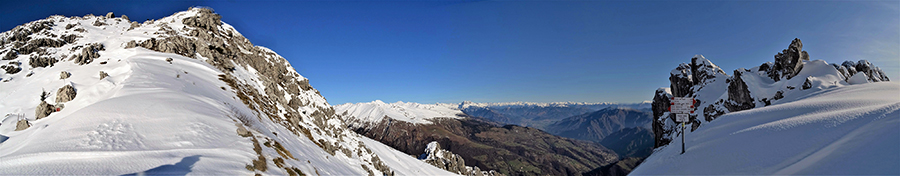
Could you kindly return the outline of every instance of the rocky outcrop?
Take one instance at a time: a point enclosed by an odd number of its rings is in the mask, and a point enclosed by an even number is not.
[[[44,56],[33,56],[29,58],[29,64],[32,68],[45,67],[52,67],[58,60],[55,58]]]
[[[670,79],[670,90],[674,98],[675,97],[682,97],[694,95],[693,94],[692,88],[694,85],[692,69],[693,70],[691,65],[683,63],[670,72],[669,81]]]
[[[728,86],[727,93],[729,102],[725,103],[727,109],[732,112],[744,110],[754,108],[755,104],[754,100],[751,96],[747,85],[741,77],[745,70],[735,70],[733,77],[728,79],[726,82],[728,82]]]
[[[219,26],[222,24],[220,20],[221,20],[221,16],[214,13],[212,9],[204,8],[201,11],[200,15],[186,18],[183,19],[182,23],[188,26],[194,27],[201,28],[211,31],[217,31]]]
[[[15,74],[21,71],[22,69],[20,66],[21,63],[19,62],[12,61],[8,63],[8,64],[0,66],[0,69],[4,70],[7,74]]]
[[[37,107],[35,110],[35,118],[37,119],[41,119],[48,116],[52,113],[56,111],[55,110],[52,105],[49,104],[45,101],[41,101],[41,102]]]
[[[865,60],[826,65],[825,61],[810,61],[808,53],[804,51],[802,42],[795,38],[787,48],[775,55],[774,62],[768,62],[750,69],[741,68],[734,70],[733,75],[728,76],[708,60],[699,55],[693,57],[690,64],[682,63],[672,70],[669,77],[670,85],[668,89],[663,88],[656,90],[652,105],[654,120],[652,125],[655,138],[655,147],[660,147],[666,145],[679,134],[678,124],[674,123],[673,115],[668,112],[670,97],[690,97],[695,99],[694,107],[699,107],[690,116],[691,131],[695,130],[700,127],[702,123],[712,121],[725,114],[780,103],[785,97],[793,92],[819,88],[820,89],[837,86],[889,80],[881,70]],[[804,72],[804,67],[813,71]],[[805,78],[798,80],[794,77],[800,77]],[[833,67],[836,70],[827,70]]]
[[[82,49],[80,54],[74,55],[73,56],[74,59],[76,64],[82,65],[89,64],[95,59],[100,57],[99,51],[101,51],[105,50],[105,48],[103,44],[97,43],[92,43],[94,44],[89,44],[84,46]]]
[[[437,167],[458,174],[465,173],[466,169],[465,162],[461,156],[452,153],[452,152],[445,150],[440,147],[440,144],[435,141],[428,143],[426,148],[423,154],[418,157],[418,159]]]
[[[18,58],[18,53],[16,51],[10,50],[11,51],[7,51],[3,57],[2,60],[11,60],[16,58],[17,56]]]
[[[841,65],[833,64],[831,65],[841,73],[844,80],[849,82],[850,78],[860,73],[865,75],[867,82],[875,82],[888,81],[890,80],[883,71],[866,60],[860,60],[856,62],[848,61],[843,62]]]
[[[803,61],[809,61],[809,57],[806,51],[802,51],[803,44],[800,39],[795,38],[787,48],[775,55],[775,62],[772,68],[769,70],[768,75],[772,80],[778,81],[784,78],[790,79],[798,73],[799,73],[803,66]]]
[[[26,45],[19,47],[16,49],[19,53],[20,54],[30,54],[30,53],[43,51],[45,47],[51,47],[55,48],[60,47],[66,44],[67,43],[63,40],[47,38],[39,38],[37,39],[32,39],[28,41]]]
[[[653,118],[652,125],[652,130],[654,134],[669,134],[673,132],[670,126],[664,125],[668,119],[672,123],[676,122],[674,120],[668,112],[668,108],[670,107],[670,98],[673,97],[668,88],[660,88],[656,90],[653,100],[652,107]],[[665,137],[661,135],[654,135],[654,148],[667,144],[672,140]]]
[[[76,91],[72,85],[66,85],[62,87],[57,91],[56,103],[62,103],[67,102],[75,98],[76,94]]]
[[[27,119],[21,119],[17,121],[17,123],[15,131],[19,131],[24,130],[30,127],[31,126],[30,122],[27,121]]]

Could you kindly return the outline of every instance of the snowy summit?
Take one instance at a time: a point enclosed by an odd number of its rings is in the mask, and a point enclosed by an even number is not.
[[[54,16],[25,24],[0,34],[0,51],[3,61],[0,75],[0,109],[0,175],[67,175],[178,174],[197,173],[217,175],[313,175],[392,175],[451,174],[423,163],[412,169],[407,163],[419,160],[347,130],[344,123],[320,94],[283,58],[269,49],[253,45],[229,24],[220,21],[221,17],[208,8],[193,8],[161,19],[140,22],[131,21],[124,15],[70,17]]]

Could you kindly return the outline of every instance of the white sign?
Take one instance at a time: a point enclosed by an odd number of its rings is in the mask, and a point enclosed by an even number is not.
[[[688,122],[689,116],[689,114],[676,114],[676,122]]]
[[[694,109],[694,99],[686,97],[674,97],[670,99],[671,101],[669,109],[671,113],[680,114],[688,114],[693,113]]]

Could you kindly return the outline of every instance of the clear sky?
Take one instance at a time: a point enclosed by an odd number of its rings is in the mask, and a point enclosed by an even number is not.
[[[658,87],[668,87],[668,72],[680,63],[689,61],[694,54],[702,54],[730,74],[736,68],[750,68],[774,60],[774,55],[787,47],[792,39],[800,37],[812,60],[821,59],[830,63],[866,59],[883,69],[892,80],[900,79],[900,1],[557,1],[500,2],[492,1],[434,1],[424,2],[402,1],[147,1],[30,1],[3,1],[0,5],[0,31],[10,30],[17,25],[52,15],[81,16],[89,13],[101,15],[111,11],[137,21],[164,17],[192,6],[211,7],[253,43],[270,48],[282,55],[333,104],[382,100],[386,102],[405,101],[425,103],[443,102],[456,103],[463,101],[490,102],[524,101],[537,102],[573,101],[578,102],[638,102],[652,99],[653,93]]]

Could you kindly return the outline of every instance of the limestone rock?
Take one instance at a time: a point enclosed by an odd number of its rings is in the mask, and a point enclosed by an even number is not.
[[[237,130],[236,131],[238,135],[244,137],[248,137],[252,136],[252,133],[248,130],[242,125],[238,123],[239,124],[234,124],[237,126]]]
[[[45,67],[52,67],[58,60],[55,58],[48,57],[44,56],[39,56],[37,57],[30,57],[29,60],[29,64],[32,68]]]
[[[112,12],[108,12],[105,17],[108,18],[115,18],[115,14]]]
[[[80,54],[74,55],[75,63],[80,64],[78,65],[83,65],[91,63],[95,58],[99,58],[100,56],[99,51],[101,51],[105,50],[105,48],[103,44],[97,43],[92,43],[94,44],[85,45]]]
[[[743,80],[741,76],[744,71],[739,70],[735,70],[732,78],[728,81],[729,83],[727,91],[728,96],[728,100],[731,101],[725,104],[729,111],[734,112],[753,108],[755,105],[754,100],[751,96],[747,84]]]
[[[66,85],[59,89],[58,90],[57,92],[56,103],[62,103],[67,102],[75,98],[76,94],[77,94],[76,91],[73,86],[69,85]]]
[[[798,73],[799,73],[803,66],[803,61],[809,61],[809,57],[806,51],[802,51],[803,44],[800,39],[795,38],[791,43],[788,48],[779,53],[775,55],[775,62],[773,67],[768,74],[769,77],[776,81],[780,80],[784,77],[790,79]]]
[[[109,76],[106,72],[102,71],[100,71],[99,74],[101,80]]]
[[[691,88],[694,84],[692,76],[694,74],[690,71],[692,70],[690,65],[683,63],[670,72],[670,78],[669,76],[671,92],[674,97],[683,97],[693,95]]]
[[[127,30],[131,30],[135,28],[140,27],[140,23],[139,23],[135,21],[133,21],[132,23],[131,21],[130,28]]]
[[[18,53],[15,51],[10,50],[9,52],[8,50],[2,59],[3,60],[11,60],[16,58],[17,56],[18,58]]]
[[[66,79],[70,77],[71,75],[71,73],[69,72],[64,71],[60,72],[60,79]]]
[[[198,11],[201,12],[196,16],[185,18],[183,19],[182,23],[186,25],[191,27],[195,27],[205,29],[211,31],[217,31],[218,27],[222,24],[221,19],[221,15],[215,14],[213,10],[208,8],[202,8]]]
[[[25,119],[20,119],[22,120],[18,120],[17,123],[15,131],[19,131],[24,130],[30,127],[32,125]]]
[[[52,113],[55,112],[53,106],[52,106],[45,101],[42,101],[37,107],[35,110],[35,116],[38,120],[48,116]]]

